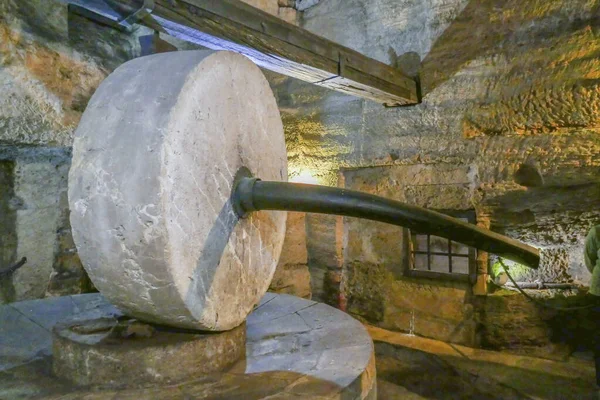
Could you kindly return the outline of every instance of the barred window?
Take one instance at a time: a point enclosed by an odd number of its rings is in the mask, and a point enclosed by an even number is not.
[[[469,281],[469,276],[475,272],[476,249],[447,239],[432,235],[418,233],[407,230],[405,232],[408,242],[408,264],[406,270],[406,275],[411,276],[437,278]],[[453,212],[444,212],[444,213],[460,219],[470,223],[475,223],[475,214],[473,211],[467,212]]]

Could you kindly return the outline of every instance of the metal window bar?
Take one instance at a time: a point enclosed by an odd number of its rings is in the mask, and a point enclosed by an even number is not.
[[[431,244],[431,237],[427,234],[418,234],[407,228],[403,231],[406,238],[404,250],[407,254],[405,267],[407,276],[462,281],[473,281],[476,268],[476,249],[467,245],[467,250],[464,254],[453,252],[452,246],[457,243],[448,238],[448,252],[440,251],[432,251]],[[443,272],[438,272],[432,269],[434,265],[434,256],[443,256],[448,257],[448,270]],[[467,259],[468,272],[460,272],[456,271],[456,260],[462,260]],[[471,223],[475,223],[475,214],[467,211],[466,215],[461,215],[457,217]],[[423,263],[417,268],[417,257],[423,257],[427,256],[427,266]],[[427,246],[427,248],[418,249],[418,242],[424,247]],[[417,241],[418,236],[421,240]]]
[[[452,261],[452,257],[465,258],[469,259],[469,266],[472,262],[472,258],[474,257],[474,251],[470,246],[468,249],[468,254],[452,253],[452,240],[448,239],[447,244],[448,252],[441,252],[431,251],[431,235],[415,235],[411,235],[411,241],[414,241],[417,236],[426,236],[427,238],[426,251],[420,250],[414,250],[414,246],[411,246],[411,258],[413,265],[413,270],[418,271],[423,271],[414,267],[414,263],[415,255],[427,255],[427,271],[432,272],[432,256],[448,256],[448,274],[469,275],[467,274],[453,271]]]

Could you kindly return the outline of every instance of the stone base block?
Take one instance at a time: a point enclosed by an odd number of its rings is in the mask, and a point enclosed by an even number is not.
[[[218,333],[202,333],[178,330],[143,323],[134,319],[99,318],[90,320],[72,322],[55,326],[53,333],[53,370],[57,376],[82,386],[98,386],[115,388],[138,387],[150,385],[175,383],[222,371],[230,367],[245,354],[246,336],[246,328],[245,323],[232,330]]]

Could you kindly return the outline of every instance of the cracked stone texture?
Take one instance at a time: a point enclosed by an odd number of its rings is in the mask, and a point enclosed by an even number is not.
[[[57,237],[56,231],[61,225],[61,209],[58,204],[61,196],[66,195],[66,184],[69,164],[60,162],[53,165],[46,160],[42,159],[38,162],[15,162],[15,195],[22,203],[17,211],[17,220],[16,233],[18,238],[27,237],[27,240],[18,241],[17,254],[27,257],[27,263],[12,275],[12,282],[15,289],[15,299],[39,298],[45,296],[46,286],[40,285],[40,281],[48,285],[48,278],[52,274],[55,255],[55,249],[54,244]],[[54,167],[52,173],[48,172],[49,167]],[[53,247],[47,246],[48,242],[52,243]]]
[[[16,250],[18,242],[14,230],[16,219],[16,212],[14,208],[14,162],[6,161],[0,161],[0,190],[3,194],[0,198],[0,265],[5,266],[14,264],[16,261]],[[12,277],[6,276],[0,279],[0,303],[6,303],[12,301],[15,295],[15,291],[12,282]]]
[[[109,390],[90,392],[88,388],[78,388],[52,374],[50,367],[52,351],[51,329],[60,321],[78,321],[117,316],[121,314],[99,294],[79,295],[14,303],[0,308],[0,398],[32,398],[75,399],[85,398],[118,399],[134,398],[203,399],[300,399],[377,399],[377,386],[373,343],[364,326],[345,313],[323,304],[291,296],[267,293],[248,318],[246,325],[246,356],[225,373],[193,377],[185,382],[162,387],[149,387],[124,390]]]
[[[0,162],[10,167],[4,170],[6,182],[1,194],[7,207],[5,217],[2,252],[3,256],[2,267],[13,264],[22,257],[27,257],[27,263],[15,272],[2,279],[0,302],[8,302],[31,298],[43,297],[50,292],[81,293],[84,289],[85,275],[76,254],[71,254],[72,250],[69,225],[67,220],[68,210],[66,199],[67,193],[67,176],[70,163],[70,153],[63,148],[45,149],[34,147],[3,152],[0,148],[0,159],[6,156],[5,161]],[[53,287],[49,288],[50,280]]]
[[[231,52],[183,51],[139,58],[122,65],[101,84],[90,101],[76,132],[69,181],[69,200],[74,239],[84,266],[96,288],[127,314],[146,321],[187,328],[220,331],[239,326],[266,291],[273,276],[284,240],[286,212],[256,212],[241,220],[235,214],[229,200],[235,175],[242,166],[264,180],[287,180],[287,166],[282,124],[275,101],[267,81],[257,66],[244,57]]]

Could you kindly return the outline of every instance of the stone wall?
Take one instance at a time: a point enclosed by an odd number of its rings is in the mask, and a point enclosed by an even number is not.
[[[469,208],[475,210],[480,221],[491,228],[542,249],[542,267],[537,271],[513,266],[513,274],[518,281],[570,282],[588,284],[590,276],[582,261],[583,238],[592,225],[600,222],[600,139],[598,128],[599,64],[598,1],[435,0],[427,3],[408,0],[325,0],[302,12],[301,27],[399,68],[421,80],[423,103],[412,107],[390,109],[374,103],[307,85],[290,79],[281,79],[276,87],[286,133],[291,172],[312,175],[321,183],[337,186],[340,170],[362,169],[369,182],[365,185],[344,185],[434,208]],[[381,225],[346,220],[344,236],[331,241],[332,221],[320,217],[307,229],[308,257],[313,280],[322,282],[320,287],[336,287],[323,271],[330,271],[336,263],[336,245],[346,243],[343,287],[349,312],[385,326],[391,326],[391,305],[404,304],[395,321],[406,320],[409,307],[395,290],[404,291],[409,284],[388,278],[394,266],[385,239],[394,235]],[[437,290],[457,305],[453,311],[439,311],[436,318],[446,315],[455,322],[472,321],[468,288],[454,288],[460,295]],[[436,178],[436,183],[416,188],[409,185],[415,173],[399,172],[396,179],[390,171],[408,171],[412,169]],[[411,284],[422,293],[447,284],[418,280]],[[507,335],[518,332],[517,322],[505,324]],[[426,302],[427,295],[414,295],[414,302]],[[396,328],[406,331],[406,323],[398,322]],[[461,177],[446,172],[463,170]],[[352,240],[355,231],[360,240]],[[539,327],[546,324],[538,318]]]
[[[302,25],[314,32],[354,48],[370,56],[406,69],[406,62],[417,55],[420,60],[419,73],[424,95],[422,104],[412,107],[394,109],[290,81],[283,83],[286,93],[281,100],[293,169],[309,169],[324,183],[335,184],[338,168],[403,165],[426,165],[440,172],[449,166],[463,166],[471,171],[472,205],[482,216],[488,213],[493,228],[543,248],[548,265],[537,274],[526,274],[522,279],[540,278],[555,281],[575,280],[586,282],[590,276],[580,261],[582,238],[591,224],[598,220],[599,191],[600,141],[596,127],[598,116],[595,105],[598,88],[594,74],[599,66],[596,57],[597,35],[595,31],[596,2],[546,2],[440,1],[430,3],[403,1],[346,1],[328,0],[304,11]]]
[[[97,86],[108,73],[121,63],[140,54],[137,38],[144,30],[140,30],[134,35],[126,35],[104,28],[67,12],[66,4],[55,1],[19,1],[7,0],[0,3],[0,143],[0,162],[3,166],[2,191],[0,195],[0,204],[8,205],[7,212],[3,217],[1,267],[9,266],[22,257],[27,257],[27,263],[10,276],[2,278],[0,301],[7,302],[53,295],[80,293],[92,289],[75,251],[70,232],[67,202],[67,180],[73,131],[89,98]]]
[[[306,228],[305,213],[289,212],[287,221],[286,234],[283,246],[282,253],[269,290],[273,292],[289,294],[310,299],[312,295],[310,274],[308,268],[306,236],[305,232]]]
[[[307,214],[306,221],[306,238],[308,258],[308,268],[310,272],[313,299],[344,309],[344,302],[340,288],[342,277],[344,232],[343,227],[343,218],[335,216],[316,214]]]
[[[344,254],[344,292],[347,303],[347,311],[379,326],[446,341],[474,346],[478,345],[476,317],[474,310],[470,282],[454,282],[410,277],[405,275],[408,254],[405,249],[406,233],[401,227],[351,218],[345,218],[346,239]],[[469,210],[472,205],[473,187],[471,183],[472,177],[468,167],[447,165],[442,167],[420,164],[410,165],[353,169],[344,171],[345,187],[432,209]]]

